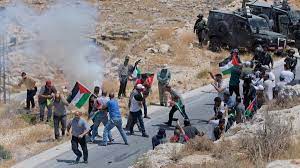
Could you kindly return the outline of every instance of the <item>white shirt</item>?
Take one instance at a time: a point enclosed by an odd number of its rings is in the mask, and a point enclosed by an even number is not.
[[[294,75],[291,71],[287,70],[283,70],[280,74],[281,77],[283,77],[285,82],[289,83],[293,81],[294,77]]]
[[[219,82],[215,82],[214,85],[219,89],[223,89],[223,91],[219,92],[218,93],[218,97],[220,97],[223,101],[224,99],[224,92],[226,87],[223,81]]]
[[[269,78],[273,83],[273,87],[277,86],[276,85],[275,80],[275,74],[271,71],[267,74],[269,74]]]
[[[142,106],[141,105],[141,101],[137,101],[133,95],[130,106],[130,112],[137,112],[141,110]]]
[[[264,81],[264,86],[263,84],[264,88],[264,93],[265,97],[269,100],[272,100],[273,98],[273,81],[269,80],[265,80],[267,81]]]

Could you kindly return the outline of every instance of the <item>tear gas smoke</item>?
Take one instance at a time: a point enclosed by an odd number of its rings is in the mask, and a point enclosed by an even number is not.
[[[68,80],[72,85],[74,81],[79,81],[89,86],[93,85],[95,81],[101,81],[103,72],[103,69],[101,63],[101,49],[94,44],[92,40],[88,38],[88,35],[93,34],[95,30],[97,18],[97,8],[83,2],[78,2],[63,0],[56,2],[43,12],[39,13],[31,9],[21,2],[16,2],[0,12],[0,32],[8,32],[9,27],[12,23],[20,26],[22,30],[29,34],[29,39],[21,46],[25,57],[30,57],[36,59],[46,59],[53,66],[58,68],[63,71]]]

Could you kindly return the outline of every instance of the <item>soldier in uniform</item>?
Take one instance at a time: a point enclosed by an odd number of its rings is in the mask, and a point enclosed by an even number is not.
[[[297,48],[299,53],[300,53],[300,18],[296,26],[296,28],[294,32],[295,40],[295,47]]]
[[[285,64],[287,64],[289,71],[290,69],[292,73],[293,72],[295,76],[297,62],[297,58],[294,56],[295,52],[295,50],[293,49],[289,49],[288,52],[288,57],[286,57],[285,61],[284,59]]]
[[[264,65],[268,66],[269,68],[273,69],[273,64],[274,64],[272,56],[260,46],[256,48],[255,51],[254,58],[253,56],[252,61],[257,61],[259,65],[263,66]]]
[[[204,33],[207,28],[207,24],[205,20],[203,18],[203,14],[200,14],[197,16],[198,18],[194,26],[194,33],[196,33],[199,41],[199,46],[202,47],[204,40]]]

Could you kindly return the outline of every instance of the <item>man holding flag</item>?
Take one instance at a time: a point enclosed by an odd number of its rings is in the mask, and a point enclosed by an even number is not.
[[[229,84],[229,90],[231,97],[234,91],[237,97],[240,96],[239,87],[240,82],[241,70],[242,66],[240,64],[241,62],[239,58],[239,53],[238,49],[234,49],[231,53],[231,56],[227,58],[219,64],[220,70],[222,71],[223,75],[230,74],[231,74]]]

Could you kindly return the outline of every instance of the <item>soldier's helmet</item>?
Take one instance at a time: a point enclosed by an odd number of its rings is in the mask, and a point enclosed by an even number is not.
[[[203,14],[202,13],[198,14],[197,18],[198,17],[199,18],[203,18]]]

